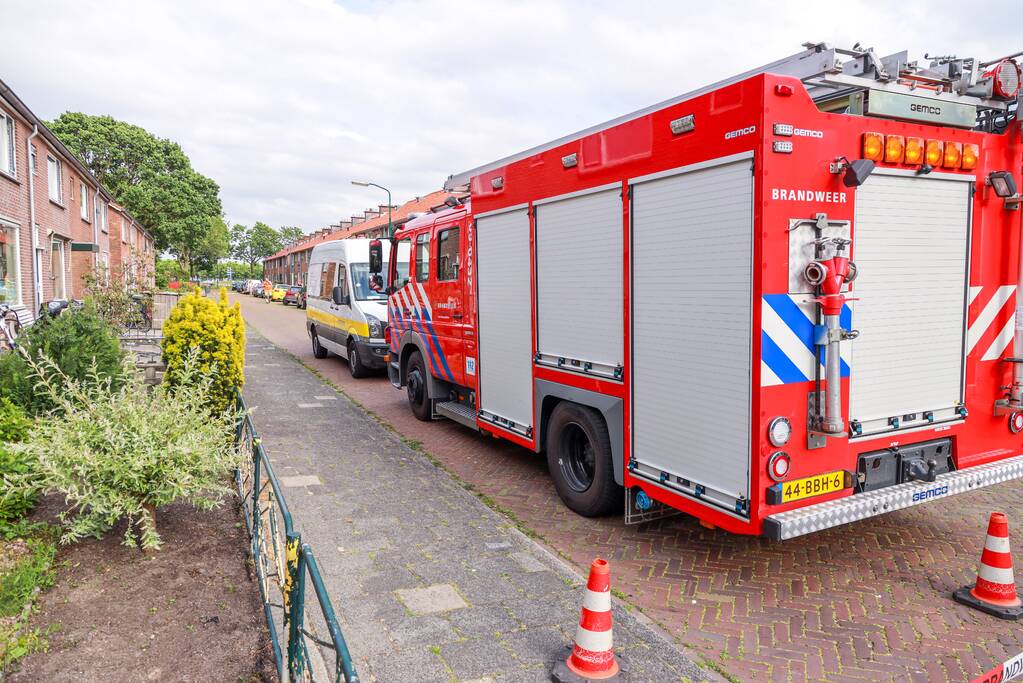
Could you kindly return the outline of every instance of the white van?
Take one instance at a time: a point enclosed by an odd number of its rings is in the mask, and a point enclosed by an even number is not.
[[[371,370],[385,367],[384,359],[389,350],[383,336],[387,320],[387,298],[382,279],[370,277],[369,260],[369,239],[352,238],[322,243],[314,247],[310,258],[306,284],[307,294],[306,325],[315,358],[324,358],[331,352],[347,359],[351,375],[356,378],[366,377]]]

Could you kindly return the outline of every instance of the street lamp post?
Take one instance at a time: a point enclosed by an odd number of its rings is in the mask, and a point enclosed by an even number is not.
[[[388,199],[387,203],[388,217],[388,240],[393,236],[393,227],[391,209],[392,204],[391,193],[389,189],[373,182],[352,180],[351,183],[356,186],[369,187],[375,187],[385,191],[387,194]]]

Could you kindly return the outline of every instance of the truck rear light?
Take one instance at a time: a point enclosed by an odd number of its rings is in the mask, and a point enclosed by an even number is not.
[[[955,169],[960,168],[962,159],[962,144],[955,142],[946,142],[944,146],[944,152],[942,166],[946,168]]]
[[[1000,62],[991,70],[984,74],[985,78],[992,78],[993,94],[998,97],[1009,99],[1015,98],[1020,91],[1021,79],[1021,72],[1020,67],[1014,60],[1005,60]]]
[[[917,166],[922,164],[924,159],[924,139],[916,137],[907,137],[905,140],[904,163],[908,165],[912,165]]]
[[[925,147],[925,162],[930,166],[935,167],[940,166],[943,158],[943,145],[940,141],[934,140],[927,140]]]
[[[874,161],[882,161],[885,149],[884,136],[878,133],[867,132],[863,134],[862,142],[863,158]]]
[[[391,340],[391,332],[389,326],[385,326],[384,331],[383,337],[385,342],[390,346]]]
[[[976,168],[979,157],[979,145],[970,143],[963,144],[962,153],[961,168],[964,170],[971,170]]]
[[[768,473],[772,480],[776,482],[781,482],[789,475],[791,462],[790,457],[785,451],[777,451],[771,455],[768,464]]]
[[[885,139],[885,148],[884,161],[890,163],[902,163],[905,153],[905,137],[896,135],[888,135]]]
[[[790,421],[786,417],[780,416],[772,419],[768,427],[768,434],[771,444],[776,447],[781,447],[787,444],[791,436],[792,430]]]

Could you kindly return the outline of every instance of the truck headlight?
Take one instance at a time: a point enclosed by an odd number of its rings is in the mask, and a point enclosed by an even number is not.
[[[368,330],[370,338],[377,339],[383,338],[384,334],[384,325],[380,320],[371,315],[367,315]]]

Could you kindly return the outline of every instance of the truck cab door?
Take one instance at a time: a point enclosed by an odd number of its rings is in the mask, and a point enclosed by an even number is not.
[[[397,355],[401,349],[400,344],[403,334],[411,328],[411,308],[408,302],[408,290],[410,278],[411,239],[405,238],[393,244],[390,257],[388,261],[390,286],[394,289],[388,298],[388,325],[390,329],[391,341],[391,351]]]
[[[432,304],[433,332],[440,351],[440,359],[444,378],[457,385],[466,386],[465,349],[465,339],[464,332],[467,320],[464,284],[462,273],[462,242],[465,237],[465,230],[459,222],[438,225],[434,228],[433,241],[430,251],[435,257],[431,286],[428,291]]]

